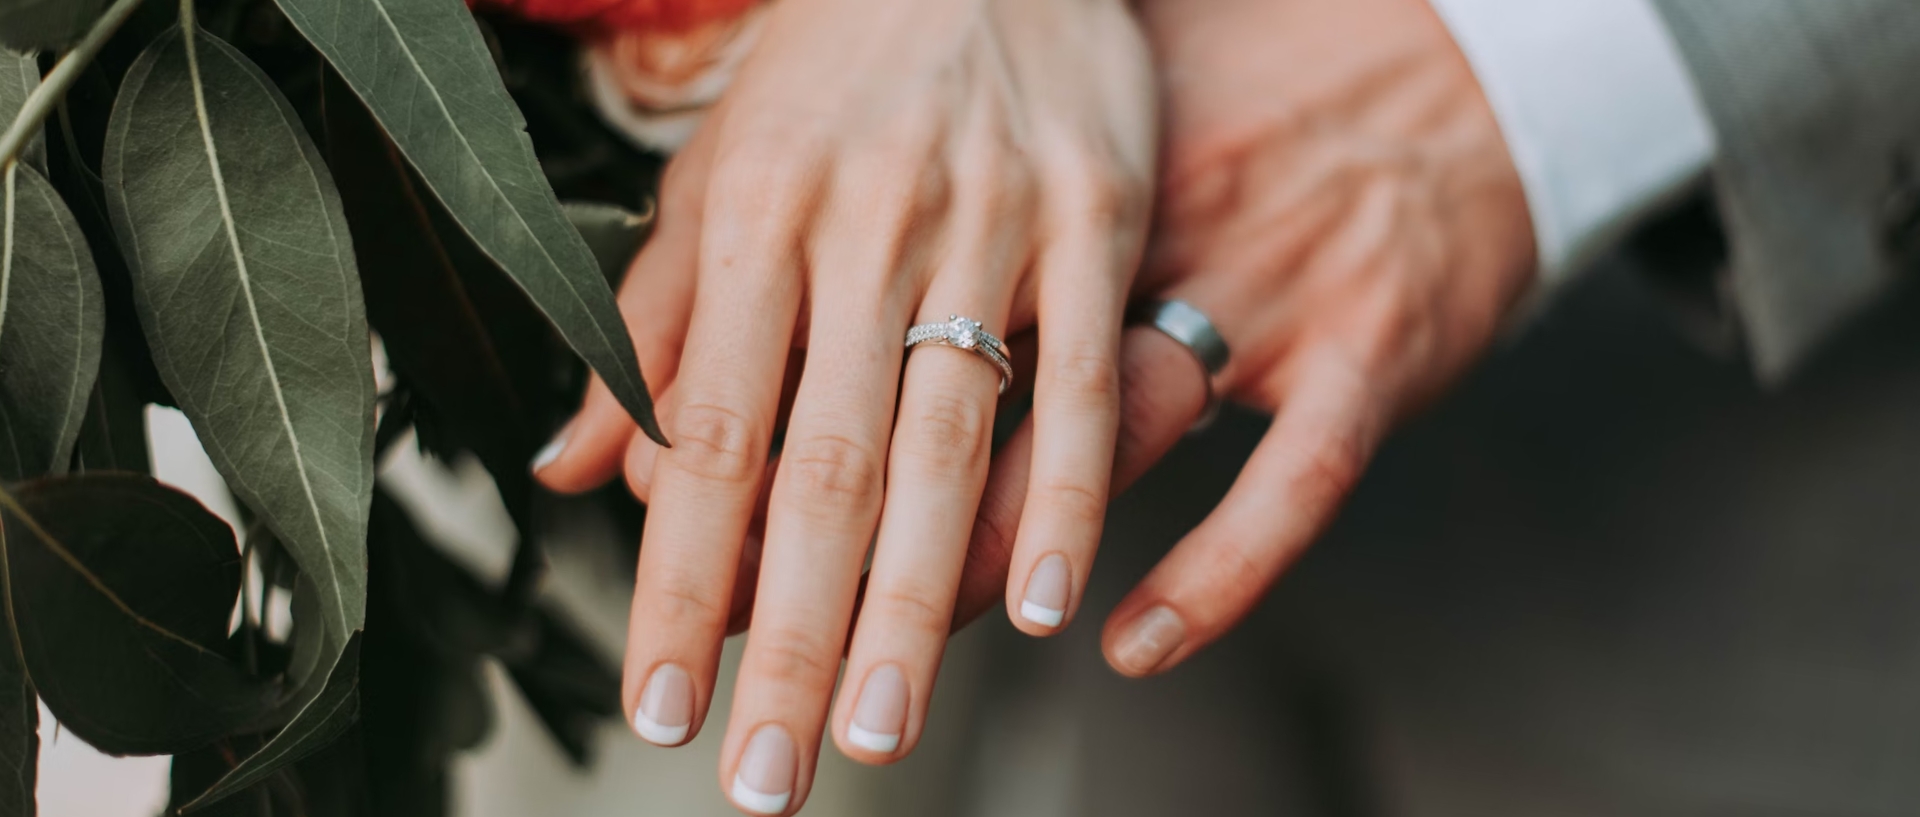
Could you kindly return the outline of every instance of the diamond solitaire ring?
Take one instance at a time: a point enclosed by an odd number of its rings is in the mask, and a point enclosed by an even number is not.
[[[905,339],[905,348],[909,350],[924,344],[943,345],[971,352],[994,364],[1000,375],[999,393],[1003,393],[1011,383],[1013,372],[1009,357],[1009,351],[1004,342],[983,330],[980,322],[956,315],[949,315],[947,322],[914,325],[908,332]]]

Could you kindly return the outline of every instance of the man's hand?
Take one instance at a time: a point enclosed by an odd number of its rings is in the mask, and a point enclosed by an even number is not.
[[[1448,32],[1423,0],[1162,0],[1141,9],[1158,56],[1166,120],[1155,231],[1137,294],[1185,300],[1212,317],[1234,354],[1214,384],[1225,397],[1275,414],[1275,420],[1227,497],[1111,614],[1103,639],[1110,664],[1135,677],[1170,668],[1233,627],[1328,522],[1392,424],[1446,386],[1480,354],[1530,282],[1535,246],[1523,191],[1487,101]],[[1135,479],[1172,446],[1203,409],[1201,368],[1177,343],[1152,329],[1133,328],[1123,341],[1123,423],[1114,477],[1116,489]],[[961,620],[986,610],[1002,586],[1015,609],[1035,560],[1009,550],[1024,498],[1031,437],[1023,428],[995,460],[972,543]],[[1086,584],[1076,575],[1070,617]]]

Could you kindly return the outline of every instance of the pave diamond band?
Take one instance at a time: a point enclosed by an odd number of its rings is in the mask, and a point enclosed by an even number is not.
[[[976,354],[994,365],[1000,374],[999,392],[1003,393],[1010,384],[1013,376],[1008,349],[1003,341],[983,329],[980,322],[956,315],[949,315],[946,322],[922,324],[910,327],[905,339],[905,349],[910,350],[924,344],[944,345]]]

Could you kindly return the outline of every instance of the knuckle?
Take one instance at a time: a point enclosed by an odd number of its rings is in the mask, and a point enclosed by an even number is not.
[[[780,627],[767,632],[763,643],[750,644],[753,654],[753,675],[783,686],[808,687],[820,684],[823,679],[829,680],[838,672],[840,651],[817,635],[789,627]]]
[[[866,505],[879,498],[882,480],[878,457],[866,447],[842,436],[824,435],[806,439],[788,448],[781,458],[782,468],[789,470],[796,489],[809,501],[825,501],[847,506]]]
[[[1328,440],[1310,451],[1292,481],[1293,492],[1309,510],[1318,517],[1325,517],[1357,483],[1362,473],[1362,457],[1358,449],[1358,441],[1345,435]]]
[[[1235,615],[1263,595],[1271,582],[1276,568],[1271,559],[1263,558],[1252,543],[1244,540],[1232,540],[1221,544],[1213,552],[1214,572],[1219,584],[1214,588],[1219,597]]]
[[[952,620],[952,590],[941,593],[930,587],[916,583],[875,590],[870,589],[863,616],[874,615],[887,627],[923,635],[931,634],[936,638],[945,637]]]
[[[909,432],[903,437],[912,458],[936,468],[968,466],[981,460],[990,435],[987,407],[977,400],[953,393],[935,392],[916,403]]]
[[[1036,498],[1047,511],[1058,515],[1077,525],[1091,526],[1096,530],[1104,522],[1108,499],[1105,491],[1075,482],[1063,480],[1049,483],[1039,488]]]
[[[1062,396],[1084,405],[1105,406],[1117,406],[1122,394],[1122,386],[1118,363],[1112,350],[1103,350],[1086,347],[1064,349],[1053,361],[1048,373],[1052,383]]]
[[[1060,184],[1070,216],[1099,225],[1130,224],[1146,212],[1148,189],[1146,181],[1122,170],[1105,160],[1085,157],[1075,161],[1070,161]]]
[[[675,446],[667,451],[676,468],[701,478],[728,483],[749,483],[760,475],[765,446],[755,425],[744,412],[717,404],[697,403],[679,407],[673,414],[671,435]]]
[[[649,606],[659,618],[670,625],[694,622],[714,622],[723,620],[727,615],[731,600],[686,581],[667,581],[652,588],[648,595]]]
[[[1138,195],[1132,183],[1113,174],[1094,174],[1083,182],[1085,186],[1079,196],[1080,208],[1092,222],[1105,224],[1122,223],[1131,220],[1132,214],[1138,210]]]

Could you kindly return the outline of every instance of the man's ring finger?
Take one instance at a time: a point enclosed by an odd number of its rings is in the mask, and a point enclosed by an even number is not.
[[[1207,401],[1202,413],[1191,428],[1196,431],[1209,425],[1218,414],[1219,400],[1213,385],[1213,377],[1224,369],[1230,357],[1228,346],[1213,322],[1199,309],[1182,300],[1158,300],[1146,304],[1135,315],[1135,323],[1150,326],[1178,342],[1191,353],[1204,370],[1207,389]]]

